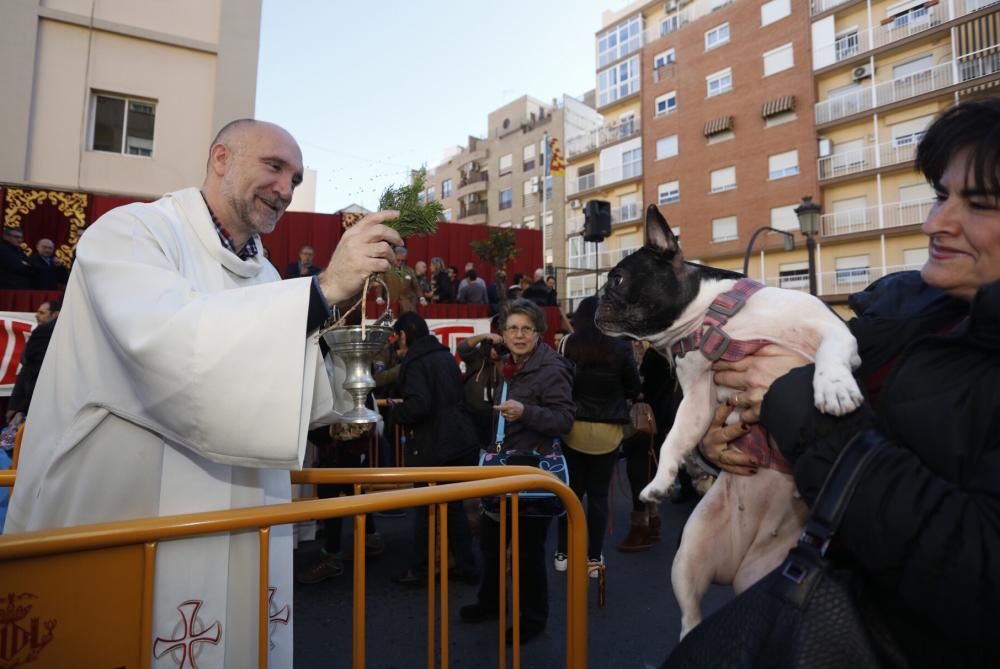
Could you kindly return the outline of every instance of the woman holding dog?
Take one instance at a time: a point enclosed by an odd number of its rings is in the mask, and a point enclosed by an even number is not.
[[[519,299],[510,302],[502,317],[501,330],[509,354],[503,357],[502,384],[506,382],[506,399],[495,407],[505,419],[504,449],[547,452],[555,439],[570,431],[575,416],[572,395],[573,365],[540,340],[546,329],[545,313],[531,301]],[[552,517],[520,516],[519,520],[520,610],[520,640],[524,644],[544,632],[548,614],[548,600],[545,543]],[[499,579],[507,558],[499,553],[499,517],[484,512],[481,518],[480,540],[483,559],[482,579],[476,602],[459,609],[463,622],[474,623],[497,619],[499,611]],[[512,642],[512,628],[507,629],[507,644]],[[502,388],[495,395],[502,398]]]
[[[1000,155],[1000,98],[958,104],[932,123],[918,149],[916,164],[933,186],[938,198],[922,228],[929,238],[929,259],[920,271],[888,275],[849,300],[857,316],[850,322],[863,361],[858,373],[865,382],[868,401],[851,415],[837,418],[818,413],[812,404],[812,367],[796,355],[772,346],[738,363],[717,363],[716,382],[740,390],[735,399],[744,422],[761,422],[793,466],[796,485],[806,502],[812,503],[842,448],[854,437],[886,443],[860,478],[830,552],[834,559],[857,569],[884,622],[912,666],[996,666],[1000,659],[1000,517]],[[741,426],[724,427],[718,421],[701,446],[705,456],[730,472],[748,474],[756,464],[727,444]]]

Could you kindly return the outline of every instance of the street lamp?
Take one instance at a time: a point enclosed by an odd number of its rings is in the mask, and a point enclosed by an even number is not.
[[[792,251],[795,247],[794,236],[789,232],[768,226],[763,226],[754,231],[750,239],[745,251],[743,263],[743,275],[748,275],[749,262],[754,243],[759,234],[766,231],[770,231],[782,234],[784,238],[783,242],[785,251]]]
[[[801,233],[806,239],[808,261],[809,291],[811,295],[817,295],[817,288],[815,266],[815,241],[814,236],[819,233],[819,224],[821,207],[812,201],[812,196],[804,196],[800,205],[793,210],[798,218]]]

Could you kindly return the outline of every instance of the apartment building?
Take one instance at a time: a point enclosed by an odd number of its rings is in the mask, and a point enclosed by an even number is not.
[[[971,96],[1000,96],[1000,2],[989,0],[904,1],[894,0],[813,0],[811,7],[812,65],[818,99],[814,109],[818,148],[817,174],[823,211],[817,265],[820,295],[833,302],[886,274],[903,269],[919,268],[927,259],[927,243],[919,228],[934,201],[933,191],[912,165],[916,146],[936,114]]]
[[[464,223],[544,230],[544,257],[537,259],[537,266],[565,264],[562,245],[552,241],[563,239],[565,190],[563,175],[546,172],[546,142],[552,140],[556,147],[563,147],[567,131],[576,135],[585,124],[596,124],[597,115],[585,102],[566,96],[547,104],[529,96],[523,96],[487,114],[488,129],[486,138],[469,137],[466,145],[450,149],[441,163],[428,170],[424,194],[427,200],[440,200],[445,209],[445,219]]]
[[[151,197],[202,181],[208,143],[217,129],[230,120],[254,116],[261,0],[138,0],[106,2],[87,0],[6,0],[0,4],[0,59],[5,64],[0,79],[0,145],[0,182],[147,197]]]

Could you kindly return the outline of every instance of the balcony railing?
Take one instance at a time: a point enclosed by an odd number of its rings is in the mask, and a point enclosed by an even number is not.
[[[477,202],[479,203],[474,203],[463,206],[460,211],[460,218],[466,218],[479,215],[486,215],[488,212],[488,205],[484,202]]]
[[[897,202],[821,215],[821,232],[824,237],[828,237],[883,229],[922,224],[927,217],[935,201],[932,199]]]
[[[639,118],[631,118],[627,120],[602,127],[570,139],[567,143],[567,157],[571,158],[639,135],[641,128]]]
[[[917,141],[902,143],[895,141],[891,141],[875,145],[867,145],[857,149],[834,153],[818,159],[818,177],[820,181],[841,177],[866,171],[872,169],[912,162],[916,153]]]
[[[1000,73],[1000,45],[994,45],[954,61],[950,61],[906,76],[875,84],[859,90],[818,102],[815,107],[816,123],[823,124],[858,113],[870,110],[880,105],[886,105],[945,88],[954,84],[968,82],[978,78]]]
[[[600,251],[599,256],[599,269],[608,269],[612,268],[616,265],[623,259],[632,253],[638,250],[638,247],[628,247],[626,248],[616,249],[604,251]]]
[[[574,180],[570,180],[567,185],[567,197],[596,188],[607,186],[616,183],[636,179],[642,176],[642,162],[634,162],[625,165],[578,177]]]
[[[612,211],[612,225],[627,224],[640,220],[643,210],[642,204],[637,203],[625,204]]]
[[[828,272],[817,273],[817,287],[819,295],[837,295],[855,293],[863,290],[872,282],[887,275],[895,272],[920,269],[921,265],[900,265],[881,267],[861,267],[835,270]],[[807,274],[797,274],[789,276],[771,276],[764,279],[764,285],[807,292],[809,285]]]

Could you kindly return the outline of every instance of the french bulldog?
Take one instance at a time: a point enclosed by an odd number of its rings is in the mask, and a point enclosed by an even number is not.
[[[605,334],[647,341],[661,354],[673,361],[683,396],[672,427],[660,449],[656,475],[639,496],[646,502],[656,502],[664,498],[685,456],[695,448],[709,429],[716,407],[738,391],[715,385],[709,353],[698,349],[677,353],[678,342],[690,341],[697,332],[707,333],[706,314],[716,298],[733,289],[742,274],[687,262],[668,223],[654,204],[646,209],[645,246],[622,260],[609,274],[599,302],[595,323]],[[791,474],[763,467],[753,476],[722,474],[698,504],[685,526],[672,569],[672,584],[682,612],[682,637],[701,621],[700,600],[711,583],[730,584],[740,593],[780,564],[797,539],[807,515],[805,505],[797,499]],[[801,292],[764,286],[750,295],[721,328],[734,342],[774,342],[815,361],[813,384],[815,406],[823,412],[839,416],[858,408],[863,398],[851,371],[860,364],[856,342],[845,324],[816,297]],[[739,420],[735,411],[729,421]]]

